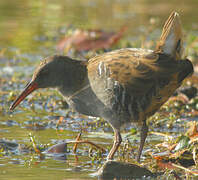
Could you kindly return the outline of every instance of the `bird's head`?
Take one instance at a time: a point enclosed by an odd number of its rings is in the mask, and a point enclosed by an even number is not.
[[[14,110],[16,106],[20,104],[20,102],[24,100],[29,94],[36,90],[40,88],[48,88],[52,87],[53,88],[61,86],[65,84],[69,86],[72,79],[72,69],[74,69],[74,67],[77,61],[70,58],[66,56],[51,56],[42,61],[35,71],[30,82],[27,84],[25,88],[10,107],[10,110]]]

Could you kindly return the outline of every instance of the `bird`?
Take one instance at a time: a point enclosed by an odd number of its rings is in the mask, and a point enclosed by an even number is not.
[[[190,60],[183,57],[183,41],[182,28],[178,12],[172,12],[164,25],[161,36],[156,44],[155,50],[144,49],[140,48],[127,48],[119,49],[97,55],[86,61],[73,59],[67,56],[59,55],[50,56],[41,61],[41,62],[34,72],[31,80],[22,92],[16,99],[10,107],[10,110],[14,110],[16,106],[31,93],[36,90],[42,88],[56,88],[62,95],[71,108],[84,115],[97,117],[101,117],[107,121],[111,126],[114,132],[114,141],[112,147],[107,156],[107,160],[112,160],[122,141],[121,132],[121,128],[124,124],[133,123],[137,124],[141,127],[140,134],[140,143],[137,156],[137,161],[140,162],[140,159],[148,131],[147,119],[155,113],[168,99],[181,84],[184,79],[193,74],[193,66]]]

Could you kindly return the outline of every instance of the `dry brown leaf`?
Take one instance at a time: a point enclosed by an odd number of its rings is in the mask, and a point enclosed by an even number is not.
[[[59,41],[57,46],[57,50],[60,51],[68,50],[72,47],[76,49],[78,51],[85,51],[92,50],[107,49],[111,47],[111,46],[115,44],[120,40],[127,28],[126,26],[123,26],[117,33],[113,32],[105,32],[101,30],[86,30],[88,31],[82,30],[77,30],[70,36],[68,36]]]

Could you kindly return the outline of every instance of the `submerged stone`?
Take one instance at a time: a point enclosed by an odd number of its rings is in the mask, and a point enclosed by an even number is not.
[[[123,179],[134,178],[144,178],[154,176],[154,175],[152,172],[145,168],[134,164],[122,162],[114,161],[111,160],[106,162],[105,163],[99,170],[97,173],[91,175],[98,176],[99,176],[100,179],[119,178],[125,178]]]

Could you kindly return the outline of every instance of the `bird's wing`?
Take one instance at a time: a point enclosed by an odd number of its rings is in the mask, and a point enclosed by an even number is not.
[[[122,49],[115,51],[97,56],[89,60],[88,67],[88,74],[91,81],[91,85],[103,83],[104,84],[109,82],[107,81],[111,79],[111,80],[123,86],[127,91],[136,96],[142,95],[146,93],[157,83],[159,83],[159,79],[163,81],[168,81],[171,76],[176,70],[176,63],[171,59],[166,57],[166,58],[160,60],[160,55],[152,51],[141,49]],[[107,89],[109,84],[106,84]]]

